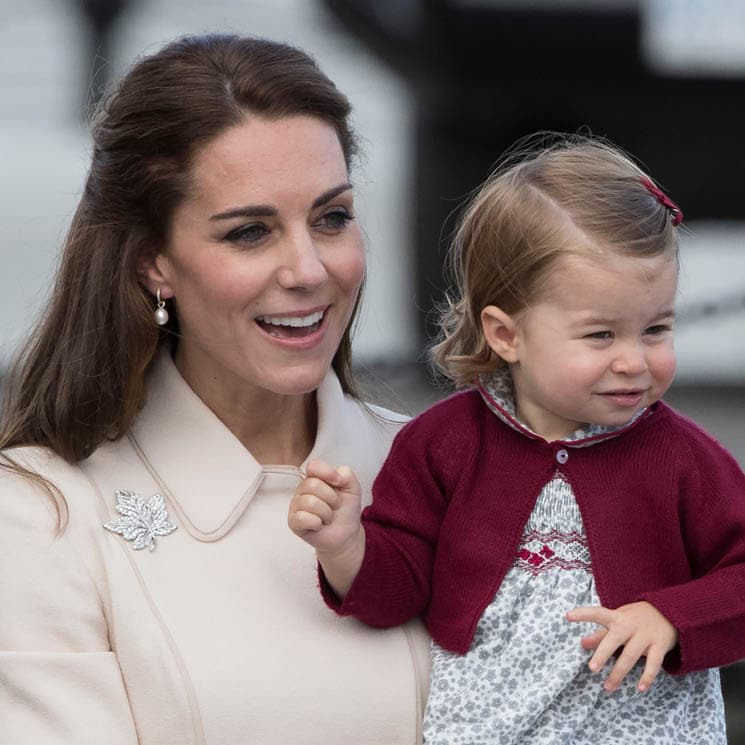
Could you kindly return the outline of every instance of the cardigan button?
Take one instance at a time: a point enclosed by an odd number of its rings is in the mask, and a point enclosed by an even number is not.
[[[562,448],[556,452],[556,459],[558,463],[563,465],[567,462],[569,458],[569,454],[567,450]]]

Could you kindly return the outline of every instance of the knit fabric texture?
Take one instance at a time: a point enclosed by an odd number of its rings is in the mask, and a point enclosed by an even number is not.
[[[656,606],[679,631],[679,646],[665,657],[665,669],[676,674],[727,664],[745,656],[745,476],[729,453],[695,424],[659,401],[624,429],[586,448],[587,440],[547,442],[536,435],[530,437],[496,417],[478,390],[467,390],[442,401],[403,427],[373,487],[373,504],[362,513],[367,539],[364,563],[346,598],[340,603],[321,574],[321,587],[328,604],[343,615],[353,615],[375,627],[395,626],[421,613],[435,642],[445,650],[464,655],[471,646],[478,623],[518,555],[524,529],[542,490],[559,468],[577,502],[583,520],[598,596],[603,605],[611,608],[642,599]]]
[[[587,668],[591,653],[582,649],[580,639],[597,628],[591,623],[569,623],[564,614],[573,607],[599,605],[583,521],[571,488],[558,467],[553,478],[543,487],[525,528],[515,558],[496,595],[481,616],[470,648],[464,656],[447,650],[433,642],[431,688],[424,719],[424,734],[427,745],[467,745],[493,743],[501,745],[553,745],[559,741],[579,745],[681,745],[726,745],[724,710],[717,668],[674,677],[661,670],[650,692],[643,694],[635,689],[645,663],[642,657],[611,696],[604,691],[601,683],[616,660],[612,658],[598,674]],[[509,375],[482,380],[481,394],[496,416],[527,436],[536,435],[516,420]],[[590,425],[572,433],[566,440],[589,447],[625,428]]]

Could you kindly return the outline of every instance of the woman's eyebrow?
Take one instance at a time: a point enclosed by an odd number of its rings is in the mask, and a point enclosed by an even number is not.
[[[209,219],[210,221],[227,220],[242,217],[269,217],[276,216],[278,212],[277,208],[270,205],[253,205],[229,209],[229,210],[212,215]],[[328,190],[315,199],[312,204],[312,208],[314,209],[330,201],[341,193],[353,188],[351,183],[346,182]]]
[[[238,207],[213,215],[208,219],[211,221],[232,219],[239,217],[259,217],[276,216],[277,212],[276,208],[269,205],[256,205],[252,206]]]
[[[316,208],[330,201],[337,196],[342,193],[353,188],[352,183],[346,182],[328,190],[318,197],[312,204],[312,208]]]

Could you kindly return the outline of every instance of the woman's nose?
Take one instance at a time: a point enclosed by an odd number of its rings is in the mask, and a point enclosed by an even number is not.
[[[303,231],[295,235],[288,236],[282,256],[282,263],[278,272],[278,280],[282,287],[289,289],[300,289],[304,290],[313,289],[323,284],[328,277],[325,265],[322,261],[317,248],[312,238],[307,232]]]

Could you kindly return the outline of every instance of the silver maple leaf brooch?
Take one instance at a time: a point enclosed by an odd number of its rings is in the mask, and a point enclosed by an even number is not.
[[[148,547],[150,551],[154,550],[156,536],[165,536],[177,529],[177,525],[170,522],[165,505],[163,497],[157,493],[146,500],[134,492],[118,489],[115,493],[117,500],[116,509],[122,517],[104,523],[103,527],[110,531],[122,535],[125,540],[132,542],[133,549],[138,550]]]

